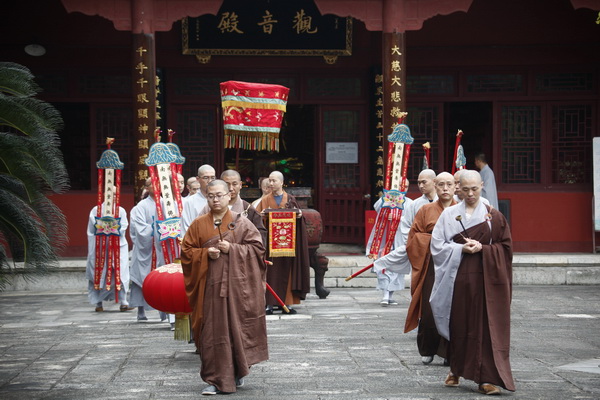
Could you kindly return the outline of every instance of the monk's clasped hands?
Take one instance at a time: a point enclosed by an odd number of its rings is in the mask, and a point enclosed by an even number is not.
[[[217,247],[222,253],[227,254],[228,254],[230,248],[230,244],[228,241],[224,240],[220,240],[217,245]]]
[[[465,253],[473,254],[482,250],[482,244],[479,242],[475,240],[471,239],[466,239],[466,243],[463,246],[463,250],[461,250]]]
[[[209,247],[208,250],[208,256],[209,258],[214,260],[218,258],[219,258],[221,251],[217,248],[213,247]]]

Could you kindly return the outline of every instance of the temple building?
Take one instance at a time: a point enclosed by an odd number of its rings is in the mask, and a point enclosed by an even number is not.
[[[96,204],[96,164],[107,136],[116,138],[113,147],[124,161],[122,206],[131,210],[144,178],[144,158],[153,140],[154,127],[176,131],[173,140],[187,159],[182,171],[186,178],[194,176],[200,164],[212,164],[218,172],[236,165],[248,187],[257,187],[259,178],[276,169],[284,172],[287,186],[312,188],[311,206],[323,215],[323,242],[365,244],[365,215],[383,189],[387,138],[402,111],[409,112],[406,121],[414,138],[408,167],[409,197],[418,197],[417,176],[422,167],[425,141],[431,143],[431,166],[436,172],[451,171],[458,129],[464,131],[461,141],[469,170],[475,168],[474,155],[484,152],[496,178],[501,211],[509,218],[516,252],[590,252],[600,237],[594,226],[594,167],[593,139],[600,136],[600,1],[590,0],[148,0],[24,0],[5,3],[0,37],[1,61],[17,62],[31,69],[43,91],[39,97],[53,104],[63,114],[62,148],[72,184],[69,193],[51,198],[68,216],[70,244],[65,256],[85,256],[87,243],[85,232],[89,210]],[[280,137],[280,152],[228,148],[224,146],[223,116],[219,84],[230,80],[282,85],[290,89]]]

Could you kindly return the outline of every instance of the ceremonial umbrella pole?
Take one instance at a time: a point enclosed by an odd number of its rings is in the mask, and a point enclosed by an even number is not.
[[[408,113],[402,112],[398,122],[388,137],[388,153],[386,169],[386,176],[384,186],[383,204],[377,215],[374,228],[374,237],[368,254],[373,258],[377,258],[380,253],[380,247],[384,245],[382,255],[388,254],[392,247],[401,218],[407,189],[407,182],[406,178],[411,145],[414,141],[410,133],[410,128],[403,123]],[[368,267],[346,278],[348,281],[369,269]]]
[[[100,290],[101,280],[105,262],[107,262],[107,270],[105,280],[105,290],[111,290],[113,269],[115,277],[115,300],[118,304],[118,293],[121,288],[120,271],[120,247],[121,225],[119,215],[120,199],[121,171],[124,167],[117,153],[110,148],[115,138],[107,138],[106,142],[108,149],[103,152],[100,159],[97,163],[98,175],[97,210],[95,225],[95,255],[94,290]]]
[[[464,154],[464,150],[461,144],[461,140],[463,135],[463,131],[459,129],[455,137],[457,137],[455,147],[453,160],[452,171],[452,175],[458,170],[465,169],[466,161]]]
[[[168,147],[165,143],[160,142],[160,131],[157,129],[155,133],[156,142],[150,147],[148,156],[146,160],[152,182],[157,217],[156,226],[156,231],[159,237],[165,261],[168,265],[177,258],[176,241],[180,234],[181,219],[178,215],[175,202],[172,181],[171,163],[175,162],[175,157]],[[152,269],[155,269],[155,256],[153,252],[153,264]],[[162,202],[164,201],[165,213],[163,213]],[[179,190],[175,182],[175,191]]]

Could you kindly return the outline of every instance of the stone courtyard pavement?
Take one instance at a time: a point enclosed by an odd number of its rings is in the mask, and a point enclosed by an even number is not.
[[[105,312],[96,313],[83,292],[71,293],[9,292],[0,295],[0,399],[199,399],[201,390],[206,386],[199,377],[199,358],[194,352],[194,346],[185,342],[175,341],[167,323],[160,322],[156,311],[148,313],[149,322],[137,323],[135,311],[119,312],[118,305],[105,303]],[[225,398],[257,399],[482,399],[474,383],[462,381],[458,388],[447,388],[442,385],[448,370],[437,357],[431,365],[423,365],[416,349],[416,332],[402,333],[410,293],[407,289],[395,296],[400,306],[381,307],[375,289],[332,289],[328,298],[322,300],[313,295],[297,307],[298,315],[273,315],[268,317],[270,360],[253,367],[244,387]],[[528,399],[600,399],[600,286],[516,286],[513,293],[511,359],[517,391],[513,393],[503,391],[501,398]]]

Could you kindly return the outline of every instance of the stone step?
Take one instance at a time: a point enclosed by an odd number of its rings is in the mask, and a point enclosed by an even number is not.
[[[518,285],[600,285],[600,254],[585,254],[581,253],[567,254],[528,254],[520,253],[513,256],[513,284]],[[339,253],[340,247],[323,246],[318,251],[329,259],[328,270],[325,275],[324,284],[326,288],[375,288],[377,283],[376,275],[368,271],[349,281],[344,279],[370,264],[370,260],[364,256],[364,249],[360,250],[359,246],[341,248],[348,253]],[[55,290],[87,291],[87,281],[85,277],[85,270],[86,260],[82,258],[63,258],[59,267],[46,275],[35,280],[19,278],[11,280],[5,287],[5,291],[51,291]],[[405,286],[410,287],[410,275],[405,275]],[[314,288],[314,272],[311,267],[311,284]]]

